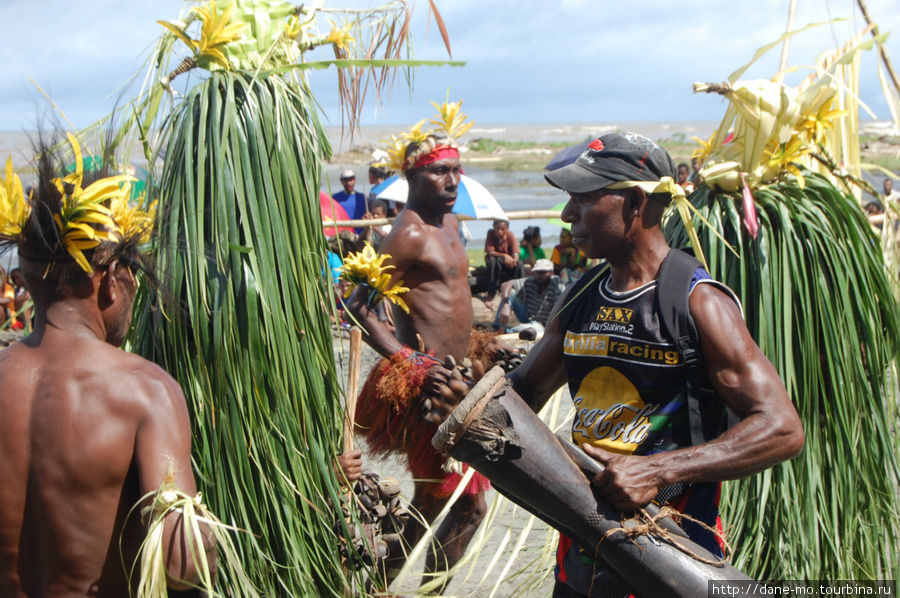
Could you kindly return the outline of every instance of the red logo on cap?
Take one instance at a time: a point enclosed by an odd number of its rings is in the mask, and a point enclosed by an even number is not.
[[[593,141],[589,144],[588,148],[596,151],[600,151],[604,149],[604,145],[601,139],[598,138]]]

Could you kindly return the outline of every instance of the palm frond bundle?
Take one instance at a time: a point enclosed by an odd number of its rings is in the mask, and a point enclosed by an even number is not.
[[[305,52],[327,43],[343,52],[361,32],[329,24],[329,34],[317,33],[322,1],[299,7],[277,0],[239,0],[204,3],[179,20],[167,22],[143,94],[125,108],[131,111],[120,138],[135,132],[151,158],[163,161],[158,182],[157,270],[166,288],[165,296],[143,289],[132,342],[136,351],[164,366],[183,386],[191,413],[194,463],[199,486],[212,512],[229,525],[248,532],[234,535],[248,582],[242,582],[228,566],[220,567],[217,589],[225,595],[242,595],[253,590],[264,596],[341,596],[361,590],[363,574],[349,574],[338,552],[340,537],[349,533],[340,508],[342,491],[332,467],[340,446],[342,413],[329,318],[334,303],[333,288],[325,275],[327,247],[322,231],[318,194],[323,164],[332,152],[317,113],[316,101],[302,73],[305,68],[356,65],[365,69],[410,65],[373,60],[384,43],[390,59],[405,46],[405,27],[396,29],[407,11],[403,2],[354,14],[353,25],[381,32],[362,57],[346,54],[342,60],[306,62]],[[182,98],[172,87],[173,78],[199,67],[208,69]],[[191,53],[174,71],[167,72],[175,54],[187,47]]]
[[[900,477],[892,435],[896,427],[896,380],[889,375],[900,349],[900,309],[894,298],[878,240],[858,204],[858,138],[857,131],[859,50],[867,45],[860,38],[822,59],[815,75],[794,89],[771,81],[730,81],[717,89],[731,101],[722,124],[704,148],[704,181],[689,199],[706,222],[695,216],[694,224],[713,276],[731,286],[742,300],[749,331],[777,369],[803,421],[807,444],[799,457],[753,477],[724,485],[721,510],[735,547],[735,566],[761,579],[896,579],[900,564],[900,521],[897,502]],[[673,247],[688,245],[688,233],[679,219],[670,218],[665,231]]]

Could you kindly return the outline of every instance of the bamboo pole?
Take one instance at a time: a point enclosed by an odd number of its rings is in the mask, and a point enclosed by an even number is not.
[[[343,220],[339,221],[329,220],[322,222],[323,228],[340,227],[353,227],[360,228],[385,225],[393,223],[394,218],[381,218],[379,219],[371,219]],[[553,218],[559,218],[561,213],[559,210],[527,210],[525,211],[516,211],[506,212],[506,219],[511,220]],[[493,220],[493,218],[484,218],[478,219],[467,215],[457,214],[457,219],[461,221],[484,220]]]
[[[880,55],[896,90],[900,94],[900,80],[894,70],[886,49],[881,43],[877,43]],[[876,38],[879,34],[878,27],[872,20],[869,14],[866,6],[864,0],[857,0],[857,3],[867,24],[872,26],[871,35]]]
[[[354,426],[359,380],[362,343],[362,331],[357,325],[350,328],[350,351],[348,373],[348,381],[346,397],[346,405],[344,423],[343,448],[344,453],[354,450]]]

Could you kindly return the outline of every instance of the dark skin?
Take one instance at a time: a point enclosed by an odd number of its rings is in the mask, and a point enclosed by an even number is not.
[[[114,261],[85,278],[64,298],[55,297],[55,289],[41,288],[44,264],[24,264],[25,277],[35,299],[35,332],[0,353],[0,451],[5,456],[0,461],[0,596],[129,596],[129,585],[122,562],[129,568],[147,531],[138,508],[127,518],[129,510],[146,494],[159,488],[171,467],[176,487],[190,495],[197,493],[190,461],[190,429],[185,399],[177,383],[155,364],[118,349],[129,329],[136,282],[130,269]],[[199,580],[185,545],[180,517],[174,512],[165,519],[164,558],[171,589],[183,589]],[[210,560],[214,565],[216,551],[208,530],[202,527]]]
[[[383,241],[380,252],[392,256],[384,263],[393,265],[392,278],[410,289],[402,296],[410,311],[409,315],[394,305],[395,335],[377,320],[377,316],[358,301],[352,301],[350,307],[364,326],[366,341],[382,355],[387,357],[401,350],[404,345],[419,350],[421,337],[425,351],[433,352],[436,359],[441,360],[450,355],[459,360],[465,357],[474,319],[470,289],[467,278],[469,261],[458,235],[458,220],[450,213],[455,204],[460,177],[460,164],[457,158],[434,161],[407,174],[410,190],[407,204],[394,222],[391,232]],[[486,506],[483,494],[473,495],[463,494],[455,504],[434,535],[442,550],[430,551],[426,559],[426,572],[446,570],[460,559],[484,515]],[[412,505],[431,523],[446,504],[447,499],[433,495],[434,483],[416,481]],[[411,548],[422,536],[424,528],[412,519],[406,524],[404,539]],[[396,572],[404,559],[401,555],[387,564],[388,576]],[[436,391],[430,382],[425,391]]]
[[[584,444],[585,452],[606,467],[591,482],[601,495],[619,510],[640,508],[650,501],[661,487],[677,482],[707,482],[735,479],[751,475],[799,454],[805,441],[801,422],[774,368],[750,336],[735,302],[711,285],[698,285],[690,297],[690,308],[697,327],[710,380],[720,396],[741,421],[714,440],[701,445],[648,456],[621,455]],[[611,269],[610,287],[618,292],[634,289],[655,279],[660,266],[669,249],[659,227],[663,206],[638,187],[622,190],[572,194],[562,213],[562,220],[571,223],[574,244],[589,257],[607,259]],[[567,381],[562,351],[565,332],[553,317],[542,337],[523,363],[511,376],[515,390],[537,411],[555,390]],[[558,300],[557,309],[568,301],[568,291]]]
[[[471,304],[471,294],[467,279],[469,261],[458,235],[458,220],[450,213],[455,203],[460,173],[459,159],[445,159],[426,165],[410,174],[410,196],[406,207],[398,216],[389,235],[383,241],[380,253],[392,256],[384,262],[394,266],[391,277],[395,283],[402,280],[410,290],[402,296],[410,310],[409,315],[396,306],[393,310],[397,336],[379,326],[366,326],[369,344],[386,358],[406,346],[419,349],[419,335],[428,351],[432,351],[437,359],[443,360],[448,354],[459,360],[465,357],[474,316]]]

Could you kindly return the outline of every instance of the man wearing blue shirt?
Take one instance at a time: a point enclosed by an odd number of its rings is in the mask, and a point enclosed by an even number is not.
[[[356,179],[355,174],[352,170],[345,170],[341,173],[340,180],[344,190],[333,194],[333,199],[342,206],[350,217],[354,220],[362,219],[367,210],[365,196],[361,193],[354,191]],[[362,228],[354,228],[354,231],[358,234],[362,232]]]

